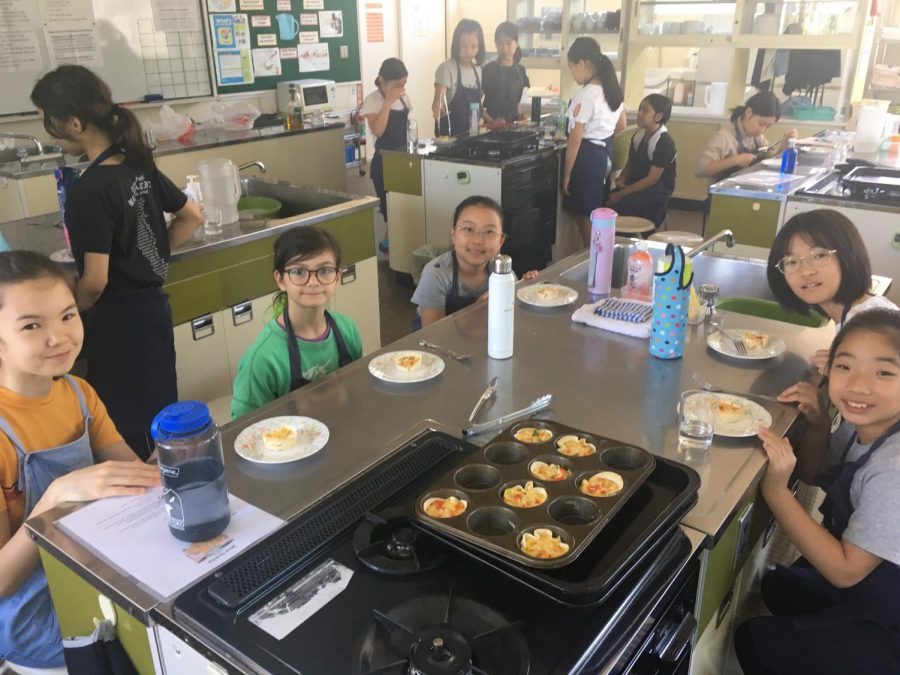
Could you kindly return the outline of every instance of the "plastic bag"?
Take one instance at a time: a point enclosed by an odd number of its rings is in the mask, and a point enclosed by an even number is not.
[[[221,127],[227,130],[247,130],[252,129],[255,121],[261,114],[260,110],[250,103],[244,102],[238,102],[234,103],[218,103],[211,106],[211,110],[212,116],[210,121],[213,125]]]
[[[194,134],[195,128],[191,119],[187,116],[173,110],[168,104],[161,106],[158,120],[151,120],[146,126],[154,131],[158,140],[176,140],[183,144],[190,141]]]

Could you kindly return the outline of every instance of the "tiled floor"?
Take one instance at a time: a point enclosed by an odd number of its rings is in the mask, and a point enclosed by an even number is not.
[[[387,345],[409,333],[411,329],[411,322],[415,315],[415,306],[409,302],[414,288],[398,283],[395,273],[389,269],[386,256],[379,254],[379,289],[381,332],[382,345]],[[668,230],[679,230],[699,233],[702,225],[702,215],[701,211],[670,208],[666,225]],[[353,194],[374,195],[374,190],[369,175],[360,176],[356,167],[347,170],[346,179],[346,190]],[[379,241],[385,237],[386,224],[379,215],[376,219],[375,232],[375,240]]]

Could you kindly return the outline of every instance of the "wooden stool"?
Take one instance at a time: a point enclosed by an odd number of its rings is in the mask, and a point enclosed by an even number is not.
[[[649,236],[650,240],[670,243],[681,246],[691,247],[695,247],[703,241],[703,237],[695,233],[685,231],[671,230],[673,231],[657,232]]]
[[[654,223],[648,219],[634,216],[617,216],[615,228],[616,234],[641,235],[652,232],[656,230]]]

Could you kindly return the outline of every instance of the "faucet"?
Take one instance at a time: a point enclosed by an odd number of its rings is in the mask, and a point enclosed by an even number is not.
[[[243,171],[253,167],[257,167],[260,173],[265,175],[266,171],[266,166],[260,161],[253,161],[238,166],[238,172]]]
[[[43,155],[44,151],[43,145],[37,137],[25,134],[20,134],[8,132],[0,132],[0,138],[7,138],[31,141],[35,146],[38,153]]]
[[[686,254],[686,258],[692,258],[712,247],[712,246],[720,241],[725,241],[726,245],[730,248],[735,245],[735,239],[731,229],[724,229],[698,245]]]

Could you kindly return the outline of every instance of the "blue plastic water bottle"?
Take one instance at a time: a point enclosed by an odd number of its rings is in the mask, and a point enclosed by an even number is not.
[[[783,151],[780,170],[782,174],[792,174],[795,172],[796,162],[798,156],[798,152],[796,148],[796,140],[793,138],[788,138],[788,147]]]

